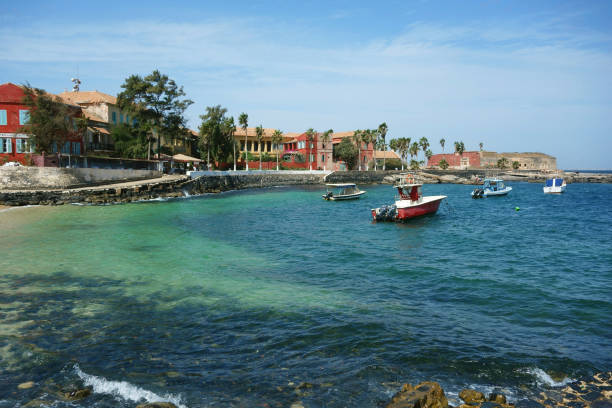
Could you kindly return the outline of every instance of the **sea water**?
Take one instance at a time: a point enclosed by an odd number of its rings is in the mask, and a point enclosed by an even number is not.
[[[514,190],[507,196],[472,200],[469,185],[424,185],[425,195],[448,195],[437,214],[403,223],[372,223],[369,209],[393,202],[394,190],[388,185],[360,186],[368,192],[358,201],[324,202],[321,187],[289,187],[241,191],[185,199],[119,205],[16,208],[0,212],[0,407],[14,407],[36,399],[54,406],[132,407],[141,402],[169,401],[183,407],[236,406],[288,406],[298,401],[306,407],[380,406],[406,382],[438,381],[455,404],[459,390],[469,387],[505,393],[513,402],[532,397],[540,388],[562,386],[573,379],[612,368],[612,185],[570,184],[565,195],[544,195],[540,184],[510,183]],[[77,403],[65,401],[60,392],[84,386],[92,387],[92,395]],[[31,381],[33,387],[21,389],[17,385]]]

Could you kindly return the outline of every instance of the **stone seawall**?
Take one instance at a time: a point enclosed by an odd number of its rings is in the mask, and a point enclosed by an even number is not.
[[[169,179],[162,178],[149,182],[120,184],[113,186],[93,187],[57,190],[38,190],[0,191],[0,204],[11,206],[38,205],[60,205],[74,203],[99,204],[121,203],[164,198],[182,197],[207,193],[215,193],[232,190],[268,187],[280,185],[290,185],[323,184],[324,174],[310,174],[305,172],[301,174],[260,174],[204,176],[192,180],[186,176]]]
[[[150,170],[112,169],[80,168],[30,167],[32,166],[21,166],[17,167],[0,167],[0,189],[5,190],[61,189],[81,187],[104,184],[124,182],[134,180],[153,179],[151,178],[161,177],[161,172]]]

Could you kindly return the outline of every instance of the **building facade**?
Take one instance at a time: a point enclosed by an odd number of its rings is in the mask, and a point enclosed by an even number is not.
[[[0,162],[18,162],[24,165],[28,165],[32,164],[32,160],[31,156],[35,149],[28,134],[22,130],[29,120],[29,112],[30,108],[23,103],[25,94],[21,86],[10,83],[0,84]],[[53,153],[57,153],[71,155],[81,155],[83,151],[83,141],[81,136],[76,132],[69,134],[68,140],[61,146],[54,145]],[[75,117],[81,115],[80,109],[75,106]]]
[[[498,165],[498,161],[505,157],[506,161],[506,167],[512,168],[514,162],[518,163],[517,169],[528,170],[556,170],[556,158],[542,153],[500,153],[488,151],[472,151],[464,152],[461,156],[457,153],[439,154],[434,155],[428,160],[427,167],[439,167],[440,161],[444,159],[452,169],[496,168]]]

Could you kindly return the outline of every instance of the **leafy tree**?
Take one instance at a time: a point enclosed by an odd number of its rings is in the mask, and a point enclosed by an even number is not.
[[[247,172],[249,170],[248,163],[249,162],[248,155],[247,143],[248,143],[247,139],[248,125],[248,114],[247,114],[243,112],[239,116],[239,121],[240,127],[244,130],[245,136],[245,142],[244,146],[245,152],[246,168]]]
[[[480,151],[483,151],[483,142],[481,142],[480,141],[479,146]]]
[[[230,134],[228,129],[233,123],[233,119],[225,117],[227,110],[219,105],[207,107],[205,115],[200,115],[201,123],[199,128],[200,138],[200,146],[207,150],[207,163],[210,168],[210,159],[212,155],[213,162],[225,162],[231,154],[233,139],[233,134]]]
[[[333,129],[330,129],[322,133],[321,139],[322,143],[322,147],[325,151],[325,149],[327,145],[331,140],[331,136],[333,133]],[[324,160],[324,172],[326,169],[326,164],[327,160]]]
[[[449,165],[444,158],[440,160],[438,164],[440,168],[444,170],[448,169]]]
[[[465,151],[465,147],[463,142],[454,142],[455,152],[462,156],[463,152]]]
[[[231,143],[233,150],[232,156],[233,160],[233,168],[236,172],[236,145],[237,143],[234,136],[236,129],[235,120],[234,122],[234,117],[224,118],[223,125],[223,129],[225,136],[225,140],[230,143]]]
[[[507,160],[504,156],[497,161],[497,167],[501,169],[504,169],[508,164],[508,158]]]
[[[388,131],[388,127],[385,121],[379,125],[378,130],[382,144],[382,149],[381,149],[383,152],[386,151],[386,136]],[[383,156],[383,171],[387,170],[386,169],[386,158],[384,154]]]
[[[419,170],[423,162],[422,161],[412,160],[410,162],[410,169],[413,170]]]
[[[256,127],[256,137],[258,141],[259,153],[259,170],[262,170],[262,156],[263,152],[262,143],[264,135],[264,130],[262,126],[263,125],[260,125]]]
[[[124,90],[118,94],[117,103],[120,109],[130,113],[140,126],[147,127],[157,136],[157,152],[161,154],[161,138],[164,137],[167,141],[187,136],[186,122],[183,116],[184,112],[194,101],[182,98],[187,94],[173,80],[162,74],[157,69],[144,78],[138,75],[133,75],[127,78],[121,86]]]
[[[279,169],[279,145],[280,147],[283,141],[283,134],[281,130],[277,129],[273,132],[272,139],[272,143],[277,146],[276,150],[277,172]]]
[[[357,148],[348,137],[343,139],[336,147],[334,154],[337,159],[344,161],[349,169],[354,169],[356,164],[359,153]]]
[[[23,85],[24,97],[22,102],[29,108],[29,117],[26,124],[19,130],[30,135],[32,143],[36,152],[52,152],[54,143],[59,151],[64,144],[70,137],[80,133],[84,133],[85,128],[82,121],[76,122],[76,117],[78,114],[78,110],[74,109],[62,102],[60,98],[47,94],[44,90],[36,88],[32,88],[29,84]]]
[[[517,161],[513,161],[512,163],[512,167],[515,171],[516,170],[520,168],[520,163]]]
[[[439,142],[442,148],[442,149],[444,153],[445,140],[444,138],[441,138]]]
[[[357,129],[359,130],[355,130],[353,134],[352,139],[357,147],[358,154],[357,156],[358,166],[358,170],[361,171],[361,149],[363,141],[364,131]]]
[[[126,123],[122,123],[111,128],[111,136],[114,142],[114,148],[116,152],[120,157],[133,158],[147,158],[149,154],[149,148],[151,141],[151,131],[146,125],[134,127]]]

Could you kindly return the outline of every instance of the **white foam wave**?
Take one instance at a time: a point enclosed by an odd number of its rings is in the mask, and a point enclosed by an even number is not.
[[[149,403],[156,402],[170,402],[176,405],[180,408],[188,408],[181,403],[181,398],[170,394],[160,396],[151,391],[144,389],[124,381],[113,381],[100,377],[88,374],[82,371],[76,363],[74,369],[76,373],[83,381],[86,386],[91,386],[94,393],[107,394],[127,400],[135,402],[140,402],[145,401]]]
[[[536,368],[529,368],[524,371],[527,373],[536,376],[536,382],[540,385],[547,385],[553,387],[559,387],[564,386],[572,382],[577,381],[567,377],[560,381],[556,381],[547,373],[543,370],[539,368],[535,367]]]

